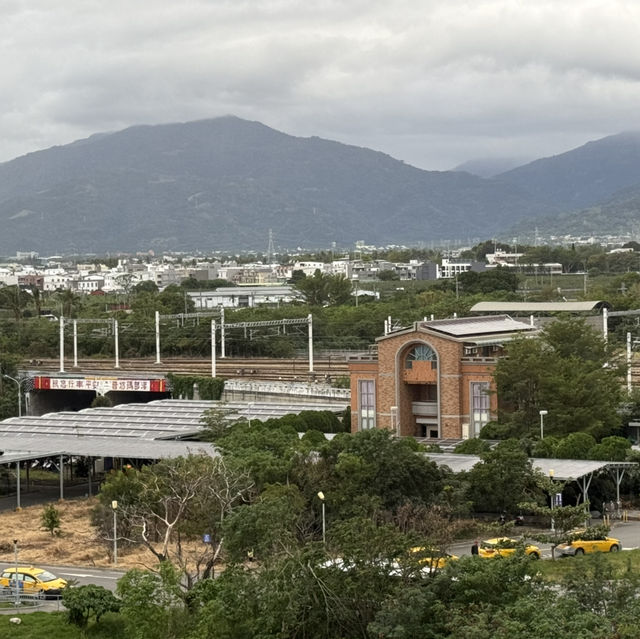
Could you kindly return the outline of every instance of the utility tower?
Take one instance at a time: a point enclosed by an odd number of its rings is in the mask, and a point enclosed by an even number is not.
[[[267,260],[267,264],[271,264],[273,260],[274,252],[273,234],[272,229],[269,229],[268,233],[268,237]]]

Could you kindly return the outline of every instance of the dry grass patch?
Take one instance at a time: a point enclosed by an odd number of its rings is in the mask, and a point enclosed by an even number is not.
[[[59,536],[52,537],[50,533],[41,527],[41,515],[44,505],[26,507],[20,511],[0,511],[0,530],[4,531],[3,540],[0,544],[0,564],[13,563],[14,557],[12,540],[17,537],[19,545],[19,560],[21,564],[51,564],[106,567],[112,567],[112,541],[98,539],[96,531],[91,525],[91,511],[98,501],[94,497],[64,501],[54,504],[60,513],[61,531]],[[141,546],[130,548],[118,545],[118,567],[124,570],[136,567],[153,567],[156,563],[155,559],[149,551]],[[194,543],[194,549],[198,546]]]

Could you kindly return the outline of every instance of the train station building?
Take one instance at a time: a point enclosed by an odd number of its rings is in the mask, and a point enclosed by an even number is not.
[[[395,331],[377,339],[377,356],[363,357],[350,361],[352,432],[374,428],[389,429],[402,436],[460,439],[477,436],[484,425],[496,417],[497,403],[493,375],[497,361],[505,352],[505,345],[513,339],[537,335],[538,329],[530,323],[515,320],[507,315],[499,315],[416,322],[411,328]]]

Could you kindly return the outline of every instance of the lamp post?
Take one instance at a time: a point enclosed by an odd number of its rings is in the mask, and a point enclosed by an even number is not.
[[[555,492],[552,484],[552,491],[550,496],[551,498],[550,502],[551,516],[551,532],[555,532],[555,524],[553,514],[554,505],[555,497]],[[549,477],[552,483],[553,481],[554,477],[554,470],[549,468]]]
[[[14,538],[13,542],[14,546],[14,571],[15,589],[15,601],[17,607],[20,603],[20,585],[18,579],[18,540]]]
[[[321,490],[316,494],[321,501],[322,509],[322,537],[323,545],[326,545],[326,528],[325,505],[325,497],[323,492]]]
[[[118,504],[117,500],[112,500],[111,505],[113,512],[113,563],[117,566],[118,559],[117,556],[117,512]]]
[[[2,374],[2,377],[6,378],[16,383],[18,390],[18,416],[21,417],[22,415],[22,385],[26,380],[26,378],[17,379],[11,376],[6,374]]]
[[[544,416],[548,415],[548,410],[541,410],[539,411],[540,419],[540,439],[542,440],[544,437]]]

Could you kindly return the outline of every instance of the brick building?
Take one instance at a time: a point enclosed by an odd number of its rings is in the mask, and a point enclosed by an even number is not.
[[[516,337],[538,334],[535,327],[504,315],[417,322],[411,328],[400,330],[378,338],[378,358],[362,358],[350,361],[352,431],[373,428],[388,428],[403,436],[421,436],[431,438],[464,438],[477,436],[482,426],[496,416],[497,398],[494,392],[493,373],[497,359],[504,354],[504,345]]]

